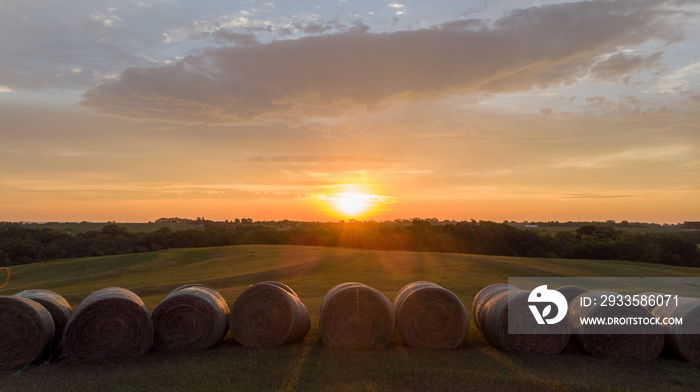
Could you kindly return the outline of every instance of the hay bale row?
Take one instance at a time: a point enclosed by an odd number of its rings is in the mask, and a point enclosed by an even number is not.
[[[400,335],[406,345],[417,348],[430,349],[453,349],[459,347],[465,341],[469,328],[469,317],[466,309],[460,299],[452,292],[432,282],[419,281],[406,285],[398,292],[394,302],[394,308],[397,327]]]
[[[474,316],[474,323],[481,332],[481,320],[484,318],[482,313],[486,304],[494,295],[510,290],[519,290],[515,286],[503,283],[496,283],[486,286],[477,293],[472,304],[472,316]]]
[[[664,338],[662,329],[657,326],[645,326],[644,331],[652,331],[648,333],[632,333],[630,325],[604,326],[612,333],[594,333],[598,326],[587,325],[581,324],[581,318],[612,317],[651,317],[649,311],[641,306],[600,306],[603,302],[603,296],[617,295],[617,293],[601,290],[593,290],[580,295],[569,305],[569,317],[573,330],[574,342],[587,353],[597,357],[613,358],[649,362],[658,357],[664,347]],[[580,300],[584,297],[591,298],[591,306],[582,306]]]
[[[551,333],[541,334],[512,334],[508,332],[509,320],[531,330],[538,327],[534,318],[528,306],[530,291],[507,289],[499,292],[486,300],[478,314],[480,329],[488,341],[496,347],[505,351],[520,354],[549,355],[558,354],[566,347],[569,340],[569,329],[567,323],[560,323],[546,326]]]
[[[361,283],[349,282],[335,286],[327,292],[322,302],[320,312],[319,331],[323,344],[329,347],[359,349],[378,348],[388,346],[396,330],[394,309],[392,304],[384,294],[377,290]]]
[[[657,306],[652,309],[651,314],[662,319],[668,317],[679,318],[683,318],[683,324],[663,325],[662,329],[665,334],[665,343],[669,350],[684,360],[691,362],[700,362],[700,299],[696,298],[682,297],[678,297],[678,307],[674,304],[667,306]]]
[[[292,289],[279,282],[268,281],[258,283],[249,287],[238,296],[232,305],[229,320],[229,326],[233,338],[241,345],[251,347],[270,347],[283,345],[303,339],[310,330],[310,318],[307,308]]]
[[[38,303],[48,310],[54,322],[55,331],[51,347],[52,354],[58,354],[60,349],[60,345],[65,328],[73,310],[67,300],[60,295],[52,291],[40,289],[33,289],[31,290],[26,290],[16,294],[15,296],[29,299]]]
[[[484,288],[477,293],[472,304],[472,314],[476,325],[479,330],[482,330],[481,322],[483,315],[482,313],[487,302],[494,296],[499,293],[509,290],[517,290],[518,288],[512,285],[506,284],[498,283],[496,284],[492,284]]]
[[[566,299],[568,304],[575,300],[578,296],[588,291],[587,289],[578,286],[570,285],[566,285],[568,286],[563,286],[556,289],[556,291],[560,292]]]
[[[62,358],[68,361],[87,361],[116,358],[136,357],[145,354],[153,345],[153,326],[150,314],[143,302],[135,293],[123,288],[112,287],[98,290],[87,296],[78,306],[72,314],[66,327],[63,338],[63,351]]]
[[[176,288],[167,295],[155,308],[152,315],[154,333],[153,350],[174,351],[195,351],[209,348],[222,341],[228,331],[229,308],[224,298],[212,288],[203,285],[191,284]]]
[[[5,369],[19,368],[29,364],[40,358],[51,346],[55,332],[54,322],[48,310],[37,302],[23,297],[13,296],[0,296],[0,368]]]

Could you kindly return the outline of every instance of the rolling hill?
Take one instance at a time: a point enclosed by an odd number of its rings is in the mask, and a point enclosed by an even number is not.
[[[302,343],[271,349],[252,349],[238,346],[229,338],[213,349],[189,354],[154,353],[137,359],[91,364],[65,364],[57,362],[29,367],[17,375],[7,371],[0,372],[2,390],[90,390],[113,391],[204,390],[280,390],[285,391],[328,390],[438,390],[443,391],[486,390],[700,390],[700,370],[696,364],[689,364],[667,355],[652,363],[639,363],[593,358],[570,347],[556,357],[527,357],[508,354],[491,347],[472,323],[467,341],[463,348],[450,351],[428,351],[405,348],[397,334],[390,348],[370,351],[346,351],[324,348],[318,340],[318,315],[322,298],[328,290],[337,284],[350,281],[362,282],[383,292],[392,300],[399,289],[408,283],[419,280],[433,281],[455,293],[469,309],[476,293],[485,286],[519,276],[700,276],[700,269],[618,261],[542,259],[436,253],[390,252],[320,247],[247,245],[212,248],[175,249],[139,254],[62,260],[11,267],[11,280],[0,291],[0,295],[11,295],[26,289],[39,288],[52,290],[64,296],[74,307],[93,290],[115,286],[128,288],[140,296],[151,311],[174,288],[184,283],[203,283],[213,287],[231,304],[239,293],[251,284],[268,280],[282,281],[293,288],[308,308],[312,319],[312,330]]]

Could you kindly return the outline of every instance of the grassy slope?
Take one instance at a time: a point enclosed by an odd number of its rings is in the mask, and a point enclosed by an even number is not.
[[[491,347],[472,323],[467,343],[462,349],[450,351],[423,351],[404,347],[397,335],[390,349],[348,352],[328,349],[319,344],[317,325],[321,299],[332,286],[348,281],[358,281],[379,289],[392,300],[402,286],[415,280],[431,280],[455,292],[469,308],[476,293],[484,286],[518,276],[700,276],[700,270],[628,262],[538,259],[448,254],[370,251],[332,248],[281,246],[239,246],[234,247],[170,250],[143,254],[66,260],[13,267],[10,282],[0,293],[7,296],[29,288],[51,289],[61,294],[75,307],[91,291],[110,286],[126,287],[140,295],[151,310],[175,287],[187,282],[202,282],[215,287],[231,305],[239,293],[249,285],[263,280],[277,280],[289,284],[306,304],[312,316],[312,330],[303,343],[272,349],[250,349],[237,346],[228,337],[220,346],[198,353],[173,355],[156,353],[137,359],[94,364],[52,364],[45,366],[34,366],[15,376],[9,371],[0,372],[1,390],[90,390],[111,391],[208,390],[436,390],[445,391],[478,390],[700,390],[700,370],[696,364],[690,364],[665,356],[654,363],[643,364],[593,358],[571,349],[555,357],[523,357],[503,353]]]

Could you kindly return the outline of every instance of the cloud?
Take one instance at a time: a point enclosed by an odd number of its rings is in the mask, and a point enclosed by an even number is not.
[[[618,152],[606,154],[602,154],[582,159],[573,158],[559,162],[552,167],[559,169],[566,168],[578,168],[585,169],[610,167],[624,163],[635,162],[649,162],[676,161],[681,159],[685,156],[693,153],[694,148],[684,145],[667,145],[663,146],[630,149]]]
[[[633,195],[625,194],[603,194],[589,193],[580,193],[568,194],[563,196],[564,198],[579,199],[602,199],[627,198],[634,197]]]
[[[662,52],[656,52],[648,56],[635,55],[631,55],[623,52],[619,52],[593,65],[590,70],[593,77],[600,79],[612,80],[635,71],[651,67],[659,62]]]
[[[682,92],[693,88],[700,84],[700,62],[691,64],[673,72],[659,79],[652,91],[661,93]]]
[[[0,36],[14,38],[0,40],[0,83],[15,91],[67,89],[75,89],[83,91],[99,82],[105,74],[122,72],[127,66],[145,66],[155,64],[150,57],[142,55],[143,43],[152,40],[146,37],[158,37],[161,42],[165,39],[158,29],[155,18],[145,17],[143,22],[137,19],[137,25],[118,15],[128,12],[121,7],[128,8],[127,4],[117,4],[118,9],[88,2],[73,2],[67,4],[33,0],[26,0],[18,2],[0,2]],[[82,72],[73,72],[79,68]]]
[[[216,43],[223,44],[232,43],[237,45],[246,46],[255,45],[259,43],[254,33],[241,33],[233,32],[227,29],[220,28],[208,33],[208,31],[192,34],[191,37],[195,39],[201,39],[212,38]]]
[[[292,155],[290,156],[259,156],[248,158],[245,161],[256,163],[279,163],[292,164],[309,163],[313,164],[324,163],[386,163],[390,161],[386,159],[377,157],[364,157],[342,156],[308,156]]]
[[[395,13],[395,15],[399,16],[404,14],[405,12],[405,5],[399,3],[393,2],[387,5],[389,6],[386,7],[392,8],[397,10]]]
[[[117,81],[109,81],[85,93],[82,104],[100,112],[136,118],[208,123],[233,123],[335,116],[351,110],[371,109],[391,99],[413,99],[458,93],[509,92],[574,83],[592,73],[602,78],[609,78],[654,63],[659,55],[644,57],[620,54],[623,49],[655,40],[673,41],[680,38],[679,24],[671,22],[670,11],[655,8],[667,2],[660,1],[591,1],[550,5],[512,11],[489,25],[485,23],[450,23],[430,29],[379,34],[354,32],[315,36],[242,47],[209,48],[171,65],[148,68],[128,68]]]

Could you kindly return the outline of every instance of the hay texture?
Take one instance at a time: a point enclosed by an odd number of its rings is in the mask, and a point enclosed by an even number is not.
[[[643,306],[647,311],[652,312],[656,306],[656,300],[659,296],[664,297],[663,299],[665,300],[665,296],[670,294],[669,293],[657,292],[645,292],[638,295],[641,297],[646,297],[647,299],[647,303]],[[649,301],[650,297],[655,297],[654,300],[654,305],[651,305]],[[679,295],[679,299],[681,298]]]
[[[143,355],[153,346],[153,324],[148,310],[141,299],[135,293],[123,288],[112,287],[98,290],[87,296],[72,313],[65,330],[62,343],[63,349],[62,358],[68,361],[92,361],[106,359],[135,357]]]
[[[482,333],[491,344],[502,350],[518,354],[535,355],[551,355],[560,353],[567,345],[569,340],[569,327],[567,323],[560,323],[546,326],[553,333],[541,334],[508,334],[508,328],[509,320],[525,326],[529,329],[538,327],[528,305],[529,291],[521,290],[505,290],[496,294],[486,301],[480,313],[481,317],[480,323]],[[508,307],[512,307],[510,313]]]
[[[26,290],[14,295],[16,296],[30,299],[38,303],[47,309],[51,315],[55,326],[55,331],[52,346],[52,350],[55,354],[59,349],[61,340],[66,326],[72,312],[72,309],[67,300],[60,295],[52,291],[40,289],[35,289],[31,290]]]
[[[696,298],[678,297],[678,306],[671,305],[669,306],[656,306],[651,312],[653,316],[661,318],[671,317],[683,319],[683,325],[663,325],[662,330],[666,333],[665,338],[666,346],[675,354],[686,361],[693,362],[700,362],[700,328],[700,299]]]
[[[6,369],[19,368],[35,361],[51,346],[54,336],[55,328],[53,320],[48,310],[38,303],[27,298],[12,296],[0,296],[0,369]]]
[[[268,281],[258,283],[249,287],[238,296],[232,305],[229,320],[229,326],[233,338],[241,345],[251,347],[273,347],[291,343],[303,339],[310,330],[310,318],[307,308],[292,289],[281,283]]]
[[[604,296],[617,295],[617,293],[601,290],[594,290],[582,294],[569,305],[569,318],[573,329],[574,343],[592,356],[650,362],[658,357],[664,347],[664,334],[659,326],[644,327],[653,333],[632,333],[634,328],[628,325],[612,326],[605,326],[613,331],[622,333],[595,333],[595,326],[581,324],[581,318],[590,317],[651,317],[651,313],[641,306],[631,306],[627,307],[613,306],[601,306]],[[591,298],[593,306],[581,306],[580,297]]]
[[[395,315],[397,327],[401,337],[405,344],[412,347],[426,349],[453,349],[459,347],[464,342],[469,330],[469,317],[466,309],[460,299],[452,292],[432,282],[415,282],[405,286],[398,292],[394,302]]]
[[[209,348],[222,341],[228,331],[229,308],[224,298],[217,292],[208,286],[193,284],[179,287],[170,292],[156,307],[152,315],[154,334],[153,350],[174,351],[195,351]]]
[[[472,314],[476,325],[479,330],[481,330],[481,326],[482,312],[486,304],[492,297],[501,292],[509,290],[518,290],[518,288],[512,285],[499,283],[487,286],[477,293],[472,304]]]
[[[340,348],[361,349],[379,348],[388,346],[396,330],[394,308],[392,304],[384,294],[377,290],[361,283],[347,282],[336,286],[327,292],[323,299],[320,311],[319,331],[323,344],[328,347]]]
[[[569,304],[580,295],[588,291],[587,289],[577,286],[569,285],[567,286],[563,286],[556,289],[556,291],[560,292],[566,299]]]

